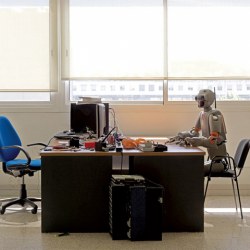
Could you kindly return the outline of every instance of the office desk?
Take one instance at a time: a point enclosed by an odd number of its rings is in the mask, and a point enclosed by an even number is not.
[[[42,167],[42,232],[107,232],[109,229],[108,218],[109,204],[109,184],[112,173],[112,157],[121,155],[121,153],[111,152],[102,152],[80,151],[76,152],[68,151],[41,151]],[[130,174],[140,174],[151,180],[163,185],[165,189],[164,195],[163,230],[175,232],[193,231],[200,232],[204,231],[203,174],[204,151],[197,148],[186,148],[173,145],[168,145],[168,152],[143,152],[135,150],[123,150],[123,156],[129,156]]]

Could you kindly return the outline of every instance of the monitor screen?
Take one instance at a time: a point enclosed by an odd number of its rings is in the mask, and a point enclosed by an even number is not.
[[[93,131],[93,132],[98,138],[102,135],[104,135],[108,133],[109,127],[109,104],[107,103],[89,104],[82,104],[72,103],[71,106],[71,122],[70,126],[72,131],[76,133],[87,133],[88,130]]]

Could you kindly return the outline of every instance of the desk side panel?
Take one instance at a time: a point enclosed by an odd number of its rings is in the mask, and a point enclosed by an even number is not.
[[[107,156],[103,157],[83,157],[79,156],[69,157],[58,156],[54,157],[42,157],[42,232],[99,232],[108,231],[109,195],[109,184],[112,172],[112,157]]]
[[[204,187],[203,166],[204,160],[203,156],[170,156],[168,157],[133,157],[130,159],[131,169],[132,173],[142,175],[150,180],[160,184],[164,187],[163,222],[163,231],[180,232],[204,232]]]

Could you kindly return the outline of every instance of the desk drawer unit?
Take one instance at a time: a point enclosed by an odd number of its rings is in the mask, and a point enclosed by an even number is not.
[[[57,156],[53,157],[42,157],[42,232],[108,232],[109,206],[109,184],[112,173],[112,157],[107,156],[101,157],[86,157]]]

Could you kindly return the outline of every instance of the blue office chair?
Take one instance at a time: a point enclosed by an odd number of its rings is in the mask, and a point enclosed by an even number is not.
[[[28,198],[27,193],[26,186],[24,181],[24,177],[27,173],[29,176],[33,176],[35,172],[41,169],[41,159],[32,160],[28,153],[22,146],[21,141],[15,129],[12,125],[10,121],[4,116],[0,116],[0,163],[1,161],[4,173],[9,174],[15,177],[21,177],[22,181],[20,193],[20,197],[18,198],[4,199],[0,200],[0,202],[8,202],[2,205],[0,213],[4,214],[7,207],[14,205],[20,205],[24,207],[26,204],[30,205],[33,209],[31,210],[33,214],[36,214],[38,207],[35,203],[35,201],[41,201],[41,198]],[[40,145],[45,147],[46,145],[42,143],[36,143],[27,145],[28,146]],[[20,155],[24,155],[24,159],[16,158]]]

